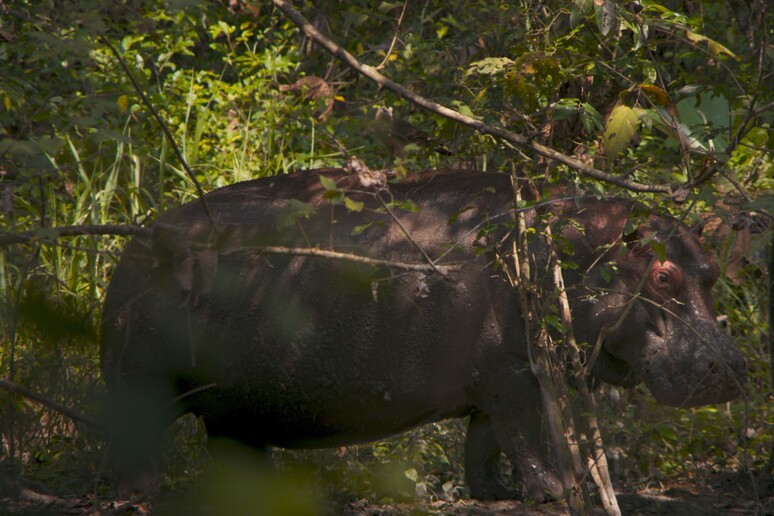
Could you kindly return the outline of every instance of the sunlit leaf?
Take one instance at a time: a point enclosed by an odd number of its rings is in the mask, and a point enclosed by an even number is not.
[[[402,201],[395,201],[389,204],[392,208],[396,208],[401,210],[413,213],[419,212],[421,209],[415,202],[410,199],[407,199]]]
[[[357,212],[361,212],[364,207],[364,203],[360,201],[356,201],[350,198],[345,196],[344,200],[346,208],[350,211]]]
[[[706,42],[708,50],[714,57],[719,58],[726,56],[739,61],[741,58],[735,54],[725,46],[712,39],[700,34],[695,33],[691,31],[686,31],[686,39],[696,44]]]
[[[386,13],[394,9],[401,8],[404,4],[401,2],[389,2],[383,1],[385,2],[381,2],[378,8],[379,12]]]
[[[358,225],[354,227],[351,233],[352,236],[356,236],[361,234],[366,230],[375,224],[374,223],[373,221],[367,223]]]
[[[476,74],[483,75],[494,75],[502,72],[515,63],[514,61],[505,57],[493,57],[473,62],[469,66],[466,75]]]
[[[605,154],[609,156],[615,155],[622,151],[631,141],[637,132],[640,123],[640,119],[644,112],[642,108],[632,108],[619,104],[612,112],[607,122],[604,134]]]
[[[330,191],[334,190],[338,190],[337,184],[336,184],[335,180],[334,180],[320,174],[319,178],[322,185],[326,190]]]

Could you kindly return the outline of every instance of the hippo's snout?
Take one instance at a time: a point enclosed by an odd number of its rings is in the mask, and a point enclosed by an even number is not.
[[[734,340],[715,324],[701,322],[690,327],[683,326],[659,344],[653,345],[645,359],[645,382],[656,399],[660,402],[668,405],[686,407],[725,402],[739,397],[743,393],[748,367],[748,362],[738,349]]]

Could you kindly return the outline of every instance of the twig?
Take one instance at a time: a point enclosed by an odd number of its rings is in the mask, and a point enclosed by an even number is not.
[[[303,33],[356,71],[374,82],[380,87],[384,88],[422,108],[470,127],[483,134],[488,134],[516,145],[528,148],[540,155],[564,164],[584,174],[599,180],[611,183],[635,192],[649,192],[672,193],[672,187],[667,185],[651,185],[635,182],[609,174],[583,163],[578,160],[544,145],[540,144],[521,134],[515,133],[499,127],[493,126],[432,101],[412,91],[380,74],[374,67],[361,63],[351,54],[321,33],[285,0],[273,0],[273,4],[289,19],[301,29]]]
[[[164,406],[163,410],[167,410],[173,407],[177,403],[189,397],[199,393],[216,387],[218,385],[215,383],[211,383],[201,386],[197,387],[186,392],[176,397],[169,402]]]
[[[382,62],[376,67],[376,71],[382,69],[387,63],[396,43],[401,25],[402,24],[409,0],[404,0],[403,6],[397,24],[396,28],[394,33],[389,47]]]
[[[171,147],[177,158],[194,184],[201,202],[212,226],[217,229],[214,219],[205,198],[205,193],[195,174],[186,161],[174,137],[163,119],[153,105],[135,78],[122,56],[106,37],[99,38],[108,48],[115,57],[141,99],[143,103],[148,109],[156,120],[170,143]]]
[[[435,263],[421,246],[414,240],[409,232],[391,209],[378,193],[375,195],[381,204],[411,243],[417,248],[434,272],[436,272],[442,276],[446,276],[446,274],[435,265]]]
[[[94,427],[102,429],[103,425],[97,421],[47,397],[28,388],[5,379],[0,379],[0,387],[12,392],[23,396],[36,402],[41,404],[74,420]]]

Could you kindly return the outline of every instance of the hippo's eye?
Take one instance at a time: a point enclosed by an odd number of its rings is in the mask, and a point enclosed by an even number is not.
[[[663,265],[658,265],[652,270],[651,277],[652,285],[663,294],[675,295],[673,294],[681,287],[683,277],[680,269],[669,263],[664,263]]]

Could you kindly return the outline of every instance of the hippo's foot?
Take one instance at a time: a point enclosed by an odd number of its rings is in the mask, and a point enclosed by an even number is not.
[[[522,499],[540,503],[549,502],[563,498],[564,493],[561,481],[555,473],[544,469],[526,477],[522,477],[520,483],[522,487]]]

